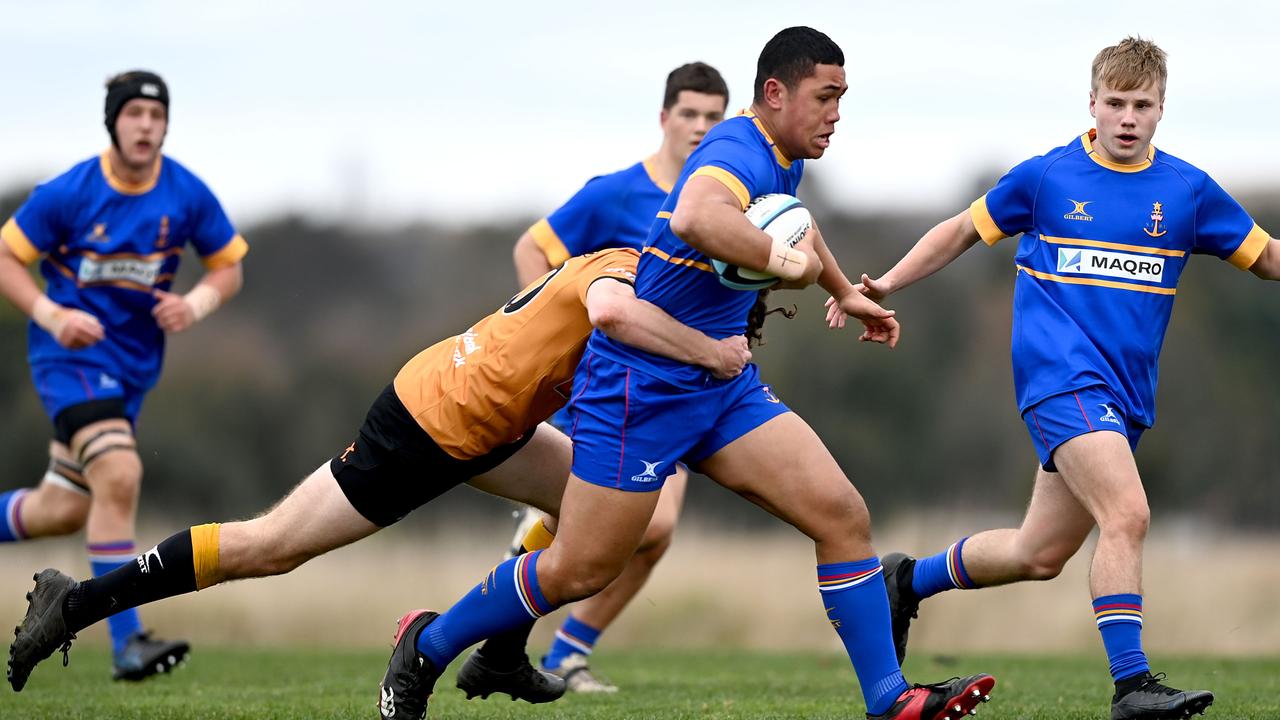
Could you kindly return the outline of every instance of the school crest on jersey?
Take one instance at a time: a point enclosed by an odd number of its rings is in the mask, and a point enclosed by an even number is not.
[[[1164,220],[1163,209],[1163,205],[1160,201],[1153,202],[1153,208],[1150,217],[1152,226],[1143,228],[1144,232],[1151,237],[1160,237],[1167,233],[1167,229],[1162,228],[1161,224]]]

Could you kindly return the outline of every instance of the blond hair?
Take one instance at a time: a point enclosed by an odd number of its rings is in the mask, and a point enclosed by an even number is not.
[[[1160,97],[1164,98],[1167,80],[1166,53],[1152,41],[1130,36],[1113,46],[1108,47],[1099,52],[1093,61],[1091,87],[1095,93],[1103,82],[1110,88],[1122,92],[1144,88],[1154,82],[1159,90]]]

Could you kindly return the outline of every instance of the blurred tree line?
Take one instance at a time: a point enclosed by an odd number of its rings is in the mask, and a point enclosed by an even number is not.
[[[246,285],[241,295],[206,322],[170,340],[165,373],[145,405],[139,427],[140,448],[146,468],[142,511],[208,520],[241,517],[257,512],[351,440],[371,401],[405,361],[422,348],[456,333],[502,304],[516,290],[509,252],[527,221],[458,227],[418,224],[391,230],[317,224],[290,214],[240,229],[253,248],[245,260]],[[1014,239],[992,248],[977,247],[946,270],[889,301],[904,326],[898,350],[856,343],[856,332],[826,331],[821,290],[773,293],[772,304],[799,306],[795,320],[770,317],[756,360],[781,397],[816,429],[880,517],[917,510],[1019,512],[1029,496],[1036,457],[1014,405],[1009,355]],[[1273,370],[1280,362],[1280,289],[1209,257],[1197,257],[1184,276],[1163,354],[1158,426],[1145,436],[1137,455],[1156,515],[1188,514],[1232,528],[1280,529],[1279,473],[1280,387]],[[0,489],[32,484],[43,473],[50,427],[32,387],[25,358],[26,320],[7,303],[0,302],[0,452],[6,460]],[[848,276],[883,273],[931,225],[961,208],[940,208],[908,214],[847,213],[812,181],[806,201],[822,221],[825,235]],[[735,526],[755,516],[746,502],[724,502],[724,492],[705,479],[690,487],[690,516]],[[1280,194],[1240,197],[1262,227],[1280,233]],[[458,492],[442,502],[452,516],[493,510],[477,493]],[[25,186],[0,195],[0,221],[10,216],[30,190]],[[176,287],[188,289],[201,268],[190,252]],[[975,197],[997,177],[994,173],[973,184]]]

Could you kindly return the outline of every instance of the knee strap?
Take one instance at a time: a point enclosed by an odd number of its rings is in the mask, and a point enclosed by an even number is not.
[[[136,450],[136,444],[133,440],[132,431],[118,428],[110,428],[101,431],[89,438],[81,447],[79,461],[82,469],[87,467],[90,463],[108,452],[125,449],[130,450]],[[128,438],[128,442],[113,442],[100,447],[94,447],[95,442],[109,435],[123,435]]]

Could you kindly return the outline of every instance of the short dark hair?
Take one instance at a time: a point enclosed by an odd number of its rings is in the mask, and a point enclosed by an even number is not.
[[[824,33],[808,27],[798,26],[784,29],[775,35],[764,47],[759,57],[754,88],[754,102],[758,103],[764,101],[764,84],[770,78],[776,78],[790,89],[795,88],[801,80],[813,74],[815,65],[822,64],[844,66],[844,55],[840,47]]]
[[[711,95],[720,95],[724,97],[727,105],[729,96],[727,85],[720,73],[714,67],[702,62],[692,62],[674,69],[668,76],[665,89],[663,109],[668,110],[674,106],[678,100],[680,91],[691,91]]]

